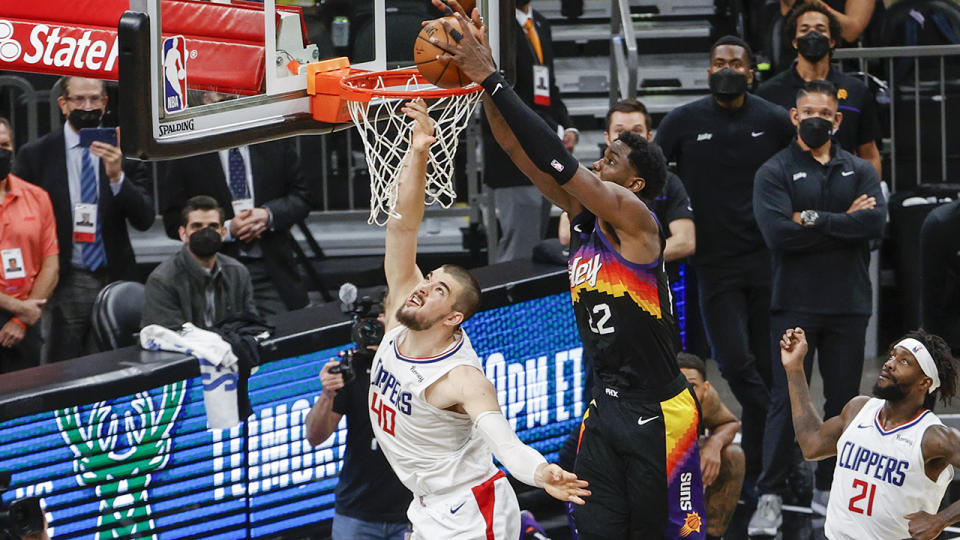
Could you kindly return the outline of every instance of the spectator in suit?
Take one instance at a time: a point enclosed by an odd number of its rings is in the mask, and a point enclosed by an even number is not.
[[[10,171],[14,149],[10,126],[6,119],[0,117],[0,242],[0,253],[7,262],[0,276],[0,336],[0,374],[39,364],[42,341],[38,324],[44,306],[56,286],[59,270],[57,238],[53,211],[48,194],[43,190],[16,177]]]
[[[145,301],[141,327],[156,323],[176,331],[187,321],[200,328],[209,329],[225,317],[245,312],[256,313],[253,297],[253,288],[248,270],[234,258],[219,253],[226,231],[224,225],[224,211],[211,196],[200,195],[190,198],[183,206],[178,234],[183,246],[179,252],[161,264],[150,274],[145,287]]]
[[[59,283],[45,311],[43,327],[44,335],[57,337],[46,342],[45,361],[56,362],[95,351],[90,325],[92,308],[99,291],[112,280],[137,280],[136,262],[127,231],[127,223],[139,230],[146,230],[153,224],[155,215],[152,199],[147,188],[146,168],[139,162],[125,160],[119,147],[95,140],[88,148],[80,145],[79,130],[98,127],[107,104],[105,81],[78,77],[63,77],[57,104],[67,119],[63,127],[21,148],[17,157],[15,175],[48,191],[53,206],[59,247]],[[90,231],[74,231],[74,225],[82,212],[89,212],[95,224]]]
[[[495,260],[499,262],[531,257],[532,249],[545,235],[550,206],[530,181],[513,163],[496,142],[484,115],[482,122],[484,138],[484,182],[492,189],[502,234]],[[568,146],[575,145],[576,134],[572,132],[572,124],[555,82],[554,57],[550,25],[546,18],[532,8],[529,0],[517,1],[516,15],[517,24],[513,28],[518,38],[516,48],[516,91],[526,103],[566,140]]]
[[[181,223],[181,212],[187,199],[197,195],[211,195],[224,210],[226,235],[223,252],[241,261],[250,271],[258,313],[264,317],[307,306],[308,301],[306,289],[297,269],[289,228],[306,217],[309,211],[307,186],[301,173],[293,142],[289,140],[278,140],[175,160],[167,165],[160,194],[164,224],[168,237],[178,239]]]

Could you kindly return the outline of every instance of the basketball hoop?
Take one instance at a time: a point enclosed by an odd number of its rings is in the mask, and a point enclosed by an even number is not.
[[[371,181],[370,224],[385,225],[390,217],[400,218],[395,209],[399,174],[407,151],[414,122],[401,111],[403,104],[418,97],[424,99],[430,112],[440,112],[431,116],[436,122],[434,137],[438,140],[431,147],[428,162],[425,194],[427,205],[438,203],[446,209],[457,200],[453,184],[454,158],[458,144],[458,135],[467,124],[481,96],[482,87],[476,84],[460,88],[444,89],[428,83],[415,68],[389,71],[356,73],[343,78],[340,83],[341,99],[345,101],[351,118],[362,136],[365,156]]]

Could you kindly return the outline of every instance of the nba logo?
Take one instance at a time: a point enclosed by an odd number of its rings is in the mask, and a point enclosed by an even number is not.
[[[162,49],[163,53],[164,91],[164,107],[167,113],[180,111],[186,108],[187,91],[186,70],[187,53],[185,40],[184,36],[175,36],[164,39]]]

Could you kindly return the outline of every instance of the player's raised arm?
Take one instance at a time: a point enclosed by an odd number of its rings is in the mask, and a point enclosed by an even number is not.
[[[423,277],[416,263],[418,231],[424,215],[426,172],[430,146],[437,140],[433,137],[435,123],[429,116],[423,99],[417,99],[404,104],[402,111],[415,122],[411,135],[410,146],[405,156],[398,183],[398,195],[395,211],[399,218],[391,216],[387,222],[384,263],[387,285],[392,294],[388,296],[385,312],[387,318],[386,325],[388,329],[395,325],[394,314],[396,310],[395,301],[404,301],[411,290]]]
[[[801,328],[787,329],[780,342],[781,360],[786,374],[796,437],[804,458],[808,460],[821,460],[835,455],[837,442],[846,426],[858,413],[868,398],[859,396],[849,401],[839,415],[823,421],[812,404],[804,371],[804,358],[809,350],[804,332]]]
[[[476,429],[497,458],[515,478],[526,484],[542,488],[553,497],[561,501],[584,504],[582,497],[589,496],[588,483],[555,464],[549,464],[539,452],[520,441],[500,409],[496,389],[480,370],[470,366],[460,366],[453,369],[427,390],[426,397],[428,402],[439,408],[455,408],[463,410],[473,421]]]
[[[497,70],[489,47],[484,40],[477,40],[477,18],[471,21],[454,0],[450,4],[458,11],[455,16],[461,27],[463,38],[450,51],[451,55],[440,58],[455,62],[466,76],[483,86],[488,97],[484,107],[494,105],[521,148],[523,154],[540,174],[533,174],[531,178],[538,187],[551,181],[597,216],[614,226],[622,236],[632,237],[643,232],[657,231],[656,223],[636,194],[645,186],[645,179],[636,176],[626,187],[610,182],[603,182],[597,175],[585,168],[565,149],[562,142],[542,119],[525,104]],[[603,159],[628,160],[627,152],[613,150]],[[524,165],[525,160],[517,158],[519,152],[512,152],[511,157],[518,166]],[[547,196],[557,197],[555,190],[540,188]],[[498,136],[498,141],[504,144],[510,145],[510,137]],[[442,21],[448,32],[452,29],[449,23]],[[659,256],[659,243],[655,247]]]

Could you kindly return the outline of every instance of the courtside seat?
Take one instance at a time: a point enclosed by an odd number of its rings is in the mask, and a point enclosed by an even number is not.
[[[117,281],[109,284],[100,291],[94,303],[92,318],[92,325],[96,343],[100,351],[106,351],[134,345],[136,342],[135,335],[139,330],[143,310],[145,294],[144,285],[138,282],[128,281]]]

